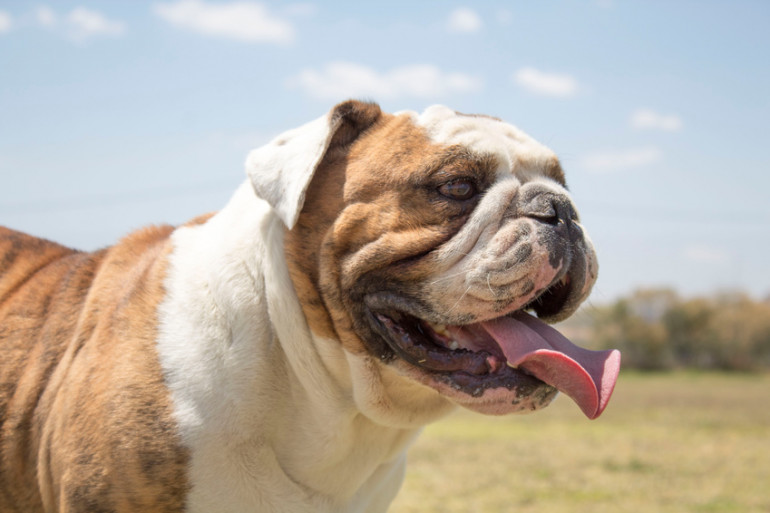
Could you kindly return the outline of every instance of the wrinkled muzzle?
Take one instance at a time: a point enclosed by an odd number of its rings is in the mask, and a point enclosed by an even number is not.
[[[488,191],[462,230],[438,252],[439,273],[426,284],[431,310],[445,313],[444,323],[461,324],[486,320],[524,309],[532,309],[541,318],[551,322],[568,317],[588,295],[597,276],[597,261],[593,246],[583,230],[571,198],[565,189],[548,180],[528,182],[522,185],[517,179],[512,178],[499,183]]]

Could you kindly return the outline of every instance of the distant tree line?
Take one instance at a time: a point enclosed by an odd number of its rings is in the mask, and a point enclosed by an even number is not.
[[[627,369],[662,370],[681,368],[744,371],[770,370],[770,301],[757,301],[742,293],[726,293],[708,297],[684,299],[671,290],[643,290],[605,306],[591,307],[590,324],[585,332],[596,348],[617,348],[622,351],[623,367]]]

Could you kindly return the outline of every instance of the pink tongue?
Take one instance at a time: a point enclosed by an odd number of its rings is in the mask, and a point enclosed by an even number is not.
[[[573,399],[590,420],[599,416],[607,405],[616,383],[620,366],[620,352],[616,350],[592,351],[584,349],[573,344],[556,330],[526,313],[521,313],[513,317],[500,318],[481,324],[485,331],[498,343],[510,365],[524,370],[544,382],[553,386]]]

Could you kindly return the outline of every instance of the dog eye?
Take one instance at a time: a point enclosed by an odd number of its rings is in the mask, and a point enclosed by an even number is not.
[[[471,198],[476,195],[477,192],[475,184],[469,180],[457,180],[441,185],[438,189],[439,193],[448,198],[455,200],[466,200]]]

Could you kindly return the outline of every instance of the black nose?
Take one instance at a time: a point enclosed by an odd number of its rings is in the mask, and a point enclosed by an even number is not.
[[[562,224],[565,226],[571,225],[573,221],[577,220],[577,215],[569,199],[565,197],[549,191],[541,192],[533,191],[534,193],[524,194],[519,209],[519,215],[531,218],[546,224],[556,226]]]

